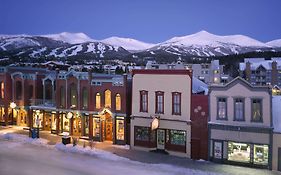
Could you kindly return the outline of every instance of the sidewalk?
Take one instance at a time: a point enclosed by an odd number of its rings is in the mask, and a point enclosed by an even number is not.
[[[128,159],[145,163],[160,164],[166,164],[178,166],[186,168],[196,169],[206,171],[234,175],[243,175],[241,174],[250,175],[281,175],[281,173],[267,170],[250,168],[244,167],[234,166],[230,165],[218,164],[206,161],[199,161],[168,155],[157,153],[147,152],[129,149],[128,150],[128,146],[122,146],[114,145],[110,142],[95,142],[94,146],[95,148],[107,151],[122,157],[128,158]],[[40,138],[43,138],[49,141],[48,144],[53,145],[57,143],[61,143],[61,136],[56,135],[52,134],[48,131],[40,131]],[[12,132],[18,134],[29,135],[28,130],[25,130],[21,127],[15,127],[11,128],[0,128],[0,133],[7,132]],[[85,143],[88,147],[88,141],[80,139],[79,141],[79,145],[83,145]]]

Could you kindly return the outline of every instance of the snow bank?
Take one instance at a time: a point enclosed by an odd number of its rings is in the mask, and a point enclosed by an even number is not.
[[[11,133],[1,133],[0,136],[0,140],[7,140],[16,141],[22,143],[29,143],[35,145],[44,146],[48,147],[49,146],[48,143],[49,141],[45,139],[40,138],[38,139],[33,139],[28,137],[24,135]]]
[[[92,149],[89,147],[87,147],[83,148],[83,147],[78,145],[74,147],[73,146],[72,144],[65,145],[61,143],[60,144],[56,144],[55,147],[56,149],[64,152],[77,153],[93,156],[94,156],[105,159],[115,161],[129,161],[129,159],[122,157],[116,155],[110,152],[105,151],[94,148]]]

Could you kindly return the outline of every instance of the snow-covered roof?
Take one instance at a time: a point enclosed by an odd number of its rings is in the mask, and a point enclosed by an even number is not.
[[[281,134],[281,110],[280,106],[281,100],[281,96],[272,96],[272,114],[273,122],[274,132],[280,132]]]
[[[255,70],[261,66],[265,68],[267,70],[272,70],[272,63],[274,60],[277,64],[277,69],[281,69],[281,58],[273,58],[270,60],[266,60],[258,58],[253,58],[253,60],[249,59],[245,59],[244,62],[239,64],[239,68],[242,72],[243,71],[246,69],[246,64],[247,62],[251,63],[250,65],[250,69],[253,70]]]
[[[205,95],[209,94],[208,93],[208,85],[203,82],[197,78],[193,76],[192,83],[192,93],[200,93],[204,92]]]

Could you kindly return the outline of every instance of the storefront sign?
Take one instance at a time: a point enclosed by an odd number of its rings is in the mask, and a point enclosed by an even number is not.
[[[158,117],[154,117],[151,123],[151,130],[154,130],[158,128],[159,126],[159,118]]]
[[[214,158],[218,159],[222,159],[222,142],[214,142]]]

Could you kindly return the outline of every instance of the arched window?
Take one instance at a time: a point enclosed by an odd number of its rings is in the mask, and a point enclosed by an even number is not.
[[[0,87],[1,85],[0,89],[1,87],[1,98],[4,99],[4,92],[5,94],[4,90],[5,86],[4,88],[4,82],[1,82]]]
[[[77,91],[76,86],[74,83],[70,85],[70,106],[73,107],[77,107]]]
[[[115,96],[116,102],[116,110],[121,110],[121,95],[120,94],[116,94],[116,98]]]
[[[61,107],[65,107],[65,87],[61,86],[60,86],[60,105]]]
[[[87,108],[88,106],[88,91],[86,87],[83,87],[82,92],[82,107]]]
[[[52,84],[51,80],[46,80],[45,83],[45,99],[50,100],[52,99]]]
[[[96,109],[100,109],[101,107],[101,97],[100,93],[96,93]]]
[[[105,107],[111,108],[111,91],[110,90],[106,90],[105,93]]]
[[[16,81],[16,87],[15,85],[16,89],[16,98],[17,100],[21,100],[22,98],[22,82],[20,81]]]

